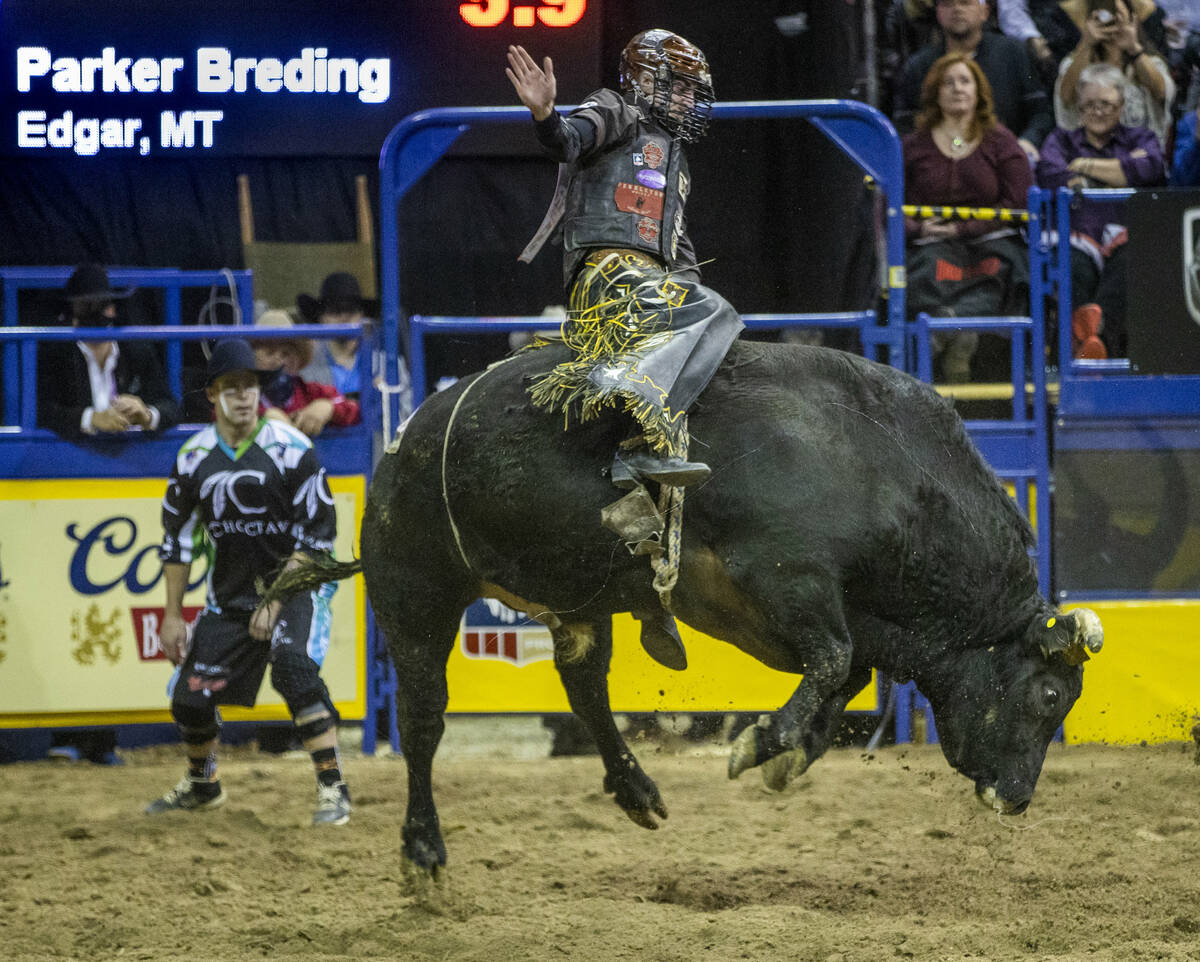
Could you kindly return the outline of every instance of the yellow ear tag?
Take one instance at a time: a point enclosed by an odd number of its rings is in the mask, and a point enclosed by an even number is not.
[[[1046,628],[1050,629],[1054,627],[1056,623],[1056,617],[1051,617],[1046,623]]]

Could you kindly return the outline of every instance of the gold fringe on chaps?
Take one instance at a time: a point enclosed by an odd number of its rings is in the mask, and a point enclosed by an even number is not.
[[[571,290],[567,319],[562,324],[563,340],[572,352],[572,360],[560,364],[530,387],[531,401],[540,408],[562,412],[568,425],[573,410],[581,422],[593,419],[605,409],[620,406],[641,425],[648,446],[657,453],[687,458],[688,443],[687,420],[684,411],[672,411],[666,404],[670,385],[659,385],[643,370],[650,355],[673,340],[672,313],[685,299],[687,291],[651,260],[633,251],[609,251],[587,258]]]

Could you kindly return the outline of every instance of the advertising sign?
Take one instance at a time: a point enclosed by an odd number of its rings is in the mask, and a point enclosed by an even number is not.
[[[170,721],[166,686],[174,670],[161,651],[158,635],[165,593],[157,548],[161,535],[160,512],[166,479],[0,481],[0,727]],[[346,718],[361,718],[365,708],[364,593],[361,577],[340,584],[332,602],[333,636],[322,672],[338,709]],[[363,477],[330,477],[338,518],[337,557],[350,558],[364,500]],[[288,718],[283,701],[265,679],[256,709],[222,708],[228,720]],[[193,566],[184,612],[193,621],[204,605],[205,564],[197,561]]]
[[[689,667],[683,672],[670,671],[651,659],[640,645],[640,623],[627,614],[613,616],[613,656],[608,678],[612,710],[620,712],[676,711],[693,712],[772,711],[784,703],[797,688],[802,676],[772,670],[733,646],[681,625],[680,633],[688,653]],[[570,708],[553,661],[553,643],[548,628],[490,598],[473,603],[464,613],[460,633],[448,663],[449,711],[465,713],[508,712],[570,712]],[[846,708],[850,711],[877,711],[880,704],[874,679]]]

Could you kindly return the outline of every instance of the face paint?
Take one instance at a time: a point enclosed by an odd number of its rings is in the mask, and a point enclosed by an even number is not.
[[[249,393],[253,395],[254,399],[253,410],[257,413],[258,402],[259,398],[259,390],[257,386],[250,388],[227,388],[220,391],[218,395],[218,401],[227,420],[234,420],[234,415],[231,409],[233,398],[237,395],[244,393]]]

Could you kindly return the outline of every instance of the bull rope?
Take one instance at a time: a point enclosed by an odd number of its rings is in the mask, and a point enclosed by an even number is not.
[[[501,360],[491,365],[465,388],[455,403],[445,429],[441,462],[441,482],[443,501],[453,536],[461,557],[469,571],[476,573],[465,553],[458,527],[455,521],[448,497],[447,480],[447,470],[448,448],[451,430],[460,408],[469,393],[493,370],[517,358],[519,354]]]
[[[671,593],[679,577],[684,488],[662,485],[658,502],[660,514],[669,518],[665,550],[659,550],[652,555],[651,564],[655,574],[653,586],[665,611],[671,611]],[[441,483],[443,502],[449,523],[460,557],[469,571],[476,573],[465,553],[459,529],[455,521],[448,494],[447,477],[448,450],[451,432],[459,411],[468,394],[493,370],[522,355],[516,354],[491,365],[464,389],[454,404],[444,432],[441,461]]]
[[[678,580],[680,564],[682,517],[684,494],[684,488],[663,485],[660,491],[658,508],[661,516],[669,517],[665,551],[660,549],[651,555],[651,565],[655,573],[652,584],[665,611],[671,612],[671,592]]]

